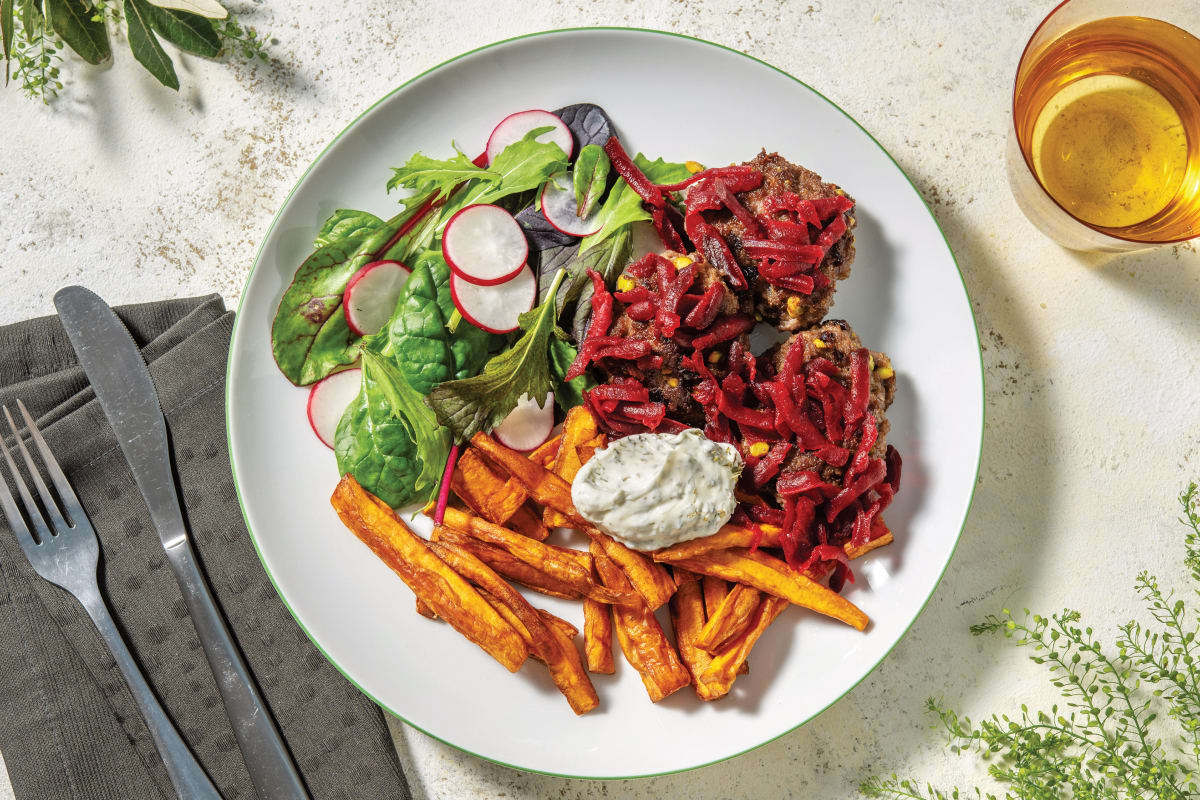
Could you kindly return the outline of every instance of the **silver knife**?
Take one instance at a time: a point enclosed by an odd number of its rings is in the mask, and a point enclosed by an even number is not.
[[[58,291],[53,299],[64,328],[121,447],[136,482],[146,502],[221,693],[224,705],[259,800],[308,798],[302,780],[217,607],[193,551],[176,492],[165,421],[149,371],[139,349],[121,321],[103,300],[84,287],[72,286]]]

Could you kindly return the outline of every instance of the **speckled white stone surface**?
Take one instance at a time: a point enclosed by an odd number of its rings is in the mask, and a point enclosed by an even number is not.
[[[1041,671],[1005,642],[971,637],[967,626],[1001,607],[1078,608],[1106,636],[1128,617],[1144,617],[1131,584],[1143,567],[1180,586],[1184,577],[1174,495],[1187,480],[1200,475],[1200,256],[1192,245],[1118,258],[1069,254],[1044,238],[1022,217],[1008,191],[1003,160],[1012,75],[1023,44],[1053,2],[1030,0],[983,3],[949,0],[751,2],[747,0],[450,2],[234,0],[245,21],[276,36],[274,67],[225,66],[191,58],[176,59],[185,88],[177,95],[161,89],[120,51],[116,65],[103,71],[77,71],[63,99],[49,110],[24,100],[14,88],[0,93],[5,155],[0,161],[0,324],[52,312],[51,295],[64,283],[85,282],[113,303],[219,291],[234,305],[266,226],[307,163],[359,112],[398,83],[465,50],[524,32],[578,25],[629,25],[677,31],[742,49],[807,81],[861,122],[894,156],[929,202],[959,260],[978,319],[988,382],[986,442],[978,492],[959,550],[923,616],[885,662],[853,692],[809,725],[738,759],[690,773],[623,783],[578,782],[516,772],[460,753],[396,722],[393,727],[418,798],[852,797],[861,778],[894,770],[943,784],[988,785],[977,760],[947,754],[923,707],[931,693],[971,716],[1052,703],[1054,694]],[[12,797],[6,776],[0,777],[0,800]]]

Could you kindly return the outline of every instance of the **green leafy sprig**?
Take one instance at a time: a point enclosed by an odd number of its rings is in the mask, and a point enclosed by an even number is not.
[[[171,58],[161,43],[165,42],[183,52],[214,59],[231,50],[248,59],[268,60],[264,38],[229,14],[216,0],[119,0],[40,0],[0,0],[0,36],[5,64],[5,86],[15,79],[27,96],[49,104],[65,86],[60,68],[63,48],[71,49],[87,64],[100,65],[112,59],[111,35],[123,32],[133,57],[162,84],[176,90],[180,84]]]
[[[1120,626],[1115,649],[1103,647],[1090,627],[1081,627],[1079,612],[1069,610],[1047,617],[1026,612],[1021,620],[1006,611],[970,628],[973,634],[998,633],[1033,651],[1030,660],[1047,667],[1065,702],[1046,711],[1031,711],[1023,705],[1018,716],[996,715],[975,725],[931,698],[927,706],[947,735],[952,751],[976,753],[989,760],[988,773],[1005,788],[1004,797],[1025,800],[1057,800],[1067,798],[1183,800],[1200,796],[1200,654],[1198,610],[1160,588],[1159,580],[1143,570],[1135,583],[1156,624],[1149,626],[1133,621]],[[970,796],[993,799],[995,794],[943,789],[894,776],[869,779],[859,787],[866,797],[941,800]],[[1181,521],[1187,528],[1184,563],[1200,585],[1200,491],[1193,482],[1180,495]],[[1164,710],[1175,728],[1165,741],[1160,734],[1168,726],[1158,715]]]

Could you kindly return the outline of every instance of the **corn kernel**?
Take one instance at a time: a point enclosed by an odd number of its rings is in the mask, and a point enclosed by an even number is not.
[[[749,451],[752,456],[760,458],[766,455],[769,450],[769,445],[765,442],[756,442],[750,446]]]
[[[801,311],[801,300],[797,297],[793,296],[788,298],[786,305],[788,315],[794,318],[799,316]]]
[[[677,388],[679,385],[679,379],[673,377],[667,379],[667,385],[672,388]]]
[[[713,351],[715,352],[710,353],[707,360],[711,363],[715,364],[721,360],[721,353]]]
[[[824,349],[828,347],[826,343],[819,338],[814,338],[812,341],[814,348],[820,349]]]
[[[692,259],[686,256],[679,256],[672,259],[674,266],[678,269],[683,269],[692,264]]]
[[[694,174],[701,172],[704,168],[700,163],[693,160],[689,160],[685,162],[685,167],[689,173]]]
[[[887,379],[894,376],[894,369],[890,367],[882,367],[875,371],[875,375],[881,379]]]
[[[627,275],[621,275],[617,281],[617,289],[622,292],[626,292],[630,291],[634,288],[635,284],[634,280]]]
[[[868,364],[870,372],[875,370],[875,363],[873,355],[869,355],[868,360]]]

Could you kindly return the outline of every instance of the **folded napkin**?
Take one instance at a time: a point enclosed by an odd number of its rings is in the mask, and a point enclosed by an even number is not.
[[[217,296],[117,308],[149,363],[168,424],[183,501],[194,544],[217,599],[314,798],[410,798],[410,793],[380,709],[348,683],[309,641],[277,597],[247,535],[232,481],[225,435],[225,368],[233,317]],[[254,792],[211,672],[143,500],[57,318],[47,317],[0,328],[0,404],[13,408],[19,397],[36,419],[90,516],[101,542],[100,585],[131,648],[167,712],[226,800],[254,800]],[[141,716],[120,673],[84,610],[70,595],[35,575],[6,521],[0,518],[0,749],[18,800],[167,800],[176,796]]]

